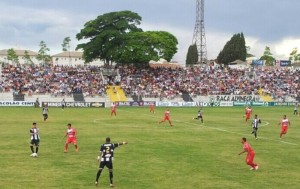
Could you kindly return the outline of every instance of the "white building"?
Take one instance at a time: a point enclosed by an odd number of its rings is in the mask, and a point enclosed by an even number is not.
[[[15,51],[17,56],[18,56],[19,62],[20,64],[31,63],[31,62],[27,62],[29,61],[25,59],[25,54],[26,54],[25,52],[27,51],[27,55],[28,54],[32,62],[33,63],[35,64],[39,64],[40,62],[36,58],[38,54],[39,53],[30,50],[13,50]],[[0,50],[0,62],[2,62],[11,64],[16,63],[9,60],[8,59],[8,49],[3,49],[5,50]]]
[[[84,65],[84,61],[82,57],[83,56],[83,52],[75,51],[72,51],[68,52],[62,52],[51,56],[52,62],[49,62],[55,65],[71,66]],[[17,50],[13,49],[18,57],[19,61],[20,64],[31,63],[36,64],[40,64],[41,62],[37,59],[38,53],[30,50]],[[16,63],[9,60],[8,59],[8,52],[7,54],[8,49],[3,49],[5,50],[0,50],[0,64],[1,62],[5,63],[12,64]],[[100,66],[104,65],[104,61],[103,61],[99,59],[89,63],[87,64],[91,65],[95,65]],[[30,58],[32,62],[28,62],[25,57],[26,51]]]
[[[84,59],[82,58],[83,54],[83,52],[75,51],[69,51],[71,52],[66,51],[64,52],[63,52],[53,55],[52,58],[53,65],[73,66],[80,65],[84,65]],[[100,60],[96,60],[90,63],[87,64],[91,65],[96,65],[100,66],[104,65],[104,63],[103,61],[99,59]]]

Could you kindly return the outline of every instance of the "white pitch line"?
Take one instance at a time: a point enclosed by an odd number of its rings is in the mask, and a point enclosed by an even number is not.
[[[176,122],[192,125],[191,124],[214,130],[216,130],[228,133],[239,135],[243,135],[252,136],[252,135],[240,133],[226,130],[226,129],[216,127],[212,127],[204,124],[200,124],[199,126],[199,124],[187,122],[179,120],[172,120]],[[264,137],[259,137],[259,139],[263,139],[271,141],[281,142],[282,143],[291,145],[298,146],[299,144],[283,141],[281,140],[283,139],[277,140]],[[143,115],[156,118],[158,117],[151,115],[147,114],[143,114]],[[269,121],[268,123],[267,121],[265,125],[261,125],[261,126],[265,126],[269,125]],[[132,112],[124,110],[120,110],[122,111],[130,113],[132,113]]]

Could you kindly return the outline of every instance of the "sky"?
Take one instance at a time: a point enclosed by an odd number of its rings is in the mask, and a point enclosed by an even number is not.
[[[111,12],[129,10],[140,15],[142,19],[140,27],[145,31],[167,31],[174,35],[178,41],[178,51],[174,56],[172,60],[184,64],[188,48],[192,43],[194,30],[196,19],[196,0],[88,0],[84,1],[80,0],[53,0],[49,1],[45,0],[0,0],[0,50],[12,48],[17,49],[38,51],[40,42],[44,41],[49,49],[51,55],[61,52],[63,39],[66,37],[71,37],[71,50],[75,50],[76,46],[84,41],[78,41],[75,37],[84,26],[84,24],[100,15]],[[204,20],[207,54],[208,59],[215,59],[226,43],[234,34],[243,32],[246,41],[246,45],[250,47],[250,53],[259,58],[263,55],[264,50],[266,46],[270,47],[271,52],[276,59],[280,60],[284,60],[288,59],[289,55],[296,46],[300,52],[300,26],[299,15],[300,0],[206,0],[204,4]]]

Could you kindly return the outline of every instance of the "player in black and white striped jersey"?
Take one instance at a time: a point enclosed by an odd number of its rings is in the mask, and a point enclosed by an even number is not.
[[[254,134],[255,138],[256,140],[257,138],[257,132],[259,125],[261,122],[260,118],[257,118],[259,117],[255,114],[254,118],[252,122],[252,124],[253,130],[251,134]]]
[[[30,130],[30,140],[31,138],[30,144],[30,148],[32,153],[31,156],[35,156],[36,154],[36,157],[39,149],[40,136],[39,138],[39,128],[38,130],[36,122],[33,122],[32,127]],[[34,144],[36,148],[34,152],[34,146],[33,148]]]

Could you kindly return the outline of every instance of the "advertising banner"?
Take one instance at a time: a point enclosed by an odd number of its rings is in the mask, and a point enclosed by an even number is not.
[[[226,101],[241,102],[245,102],[258,101],[259,97],[260,96],[252,95],[210,95],[209,97],[211,101],[215,101],[213,102],[220,101]]]
[[[252,60],[252,64],[255,66],[263,66],[264,64],[264,60]]]
[[[222,107],[229,107],[233,106],[233,102],[231,101],[221,101],[219,105]]]
[[[34,102],[24,101],[0,101],[0,106],[28,106],[26,107],[30,106],[34,106]]]
[[[280,66],[284,67],[287,66],[291,66],[291,61],[289,60],[280,60],[279,62]]]
[[[65,102],[65,107],[98,107],[103,108],[105,107],[105,103],[103,102]],[[48,107],[61,107],[61,102],[42,102],[42,104],[43,106],[48,105]]]
[[[160,106],[171,107],[194,107],[200,105],[195,102],[162,102],[158,101],[160,102],[156,102],[156,106]]]

